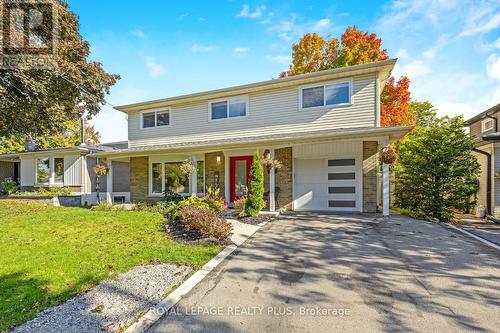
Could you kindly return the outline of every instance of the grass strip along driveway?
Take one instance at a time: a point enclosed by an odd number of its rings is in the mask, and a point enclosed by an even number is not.
[[[221,250],[218,246],[196,246],[180,244],[167,238],[164,228],[164,218],[161,214],[138,211],[94,211],[85,208],[55,207],[30,201],[0,200],[0,332],[33,318],[37,313],[48,307],[56,305],[96,285],[99,281],[113,277],[140,264],[155,262],[168,262],[189,265],[199,268]]]

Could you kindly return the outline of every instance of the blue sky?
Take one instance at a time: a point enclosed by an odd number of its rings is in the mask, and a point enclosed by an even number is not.
[[[463,114],[468,117],[500,102],[500,0],[490,1],[401,0],[391,1],[246,1],[149,1],[125,1],[69,0],[70,8],[79,16],[82,36],[91,43],[92,59],[102,62],[107,71],[121,75],[121,80],[113,87],[108,100],[112,105],[118,105],[253,82],[275,78],[290,62],[290,45],[307,32],[317,32],[324,36],[340,36],[347,26],[357,25],[360,29],[378,33],[391,56],[400,59],[393,74],[410,76],[412,97],[417,100],[428,100],[436,106],[441,115]],[[127,140],[126,116],[107,105],[92,122],[101,133],[103,141]]]

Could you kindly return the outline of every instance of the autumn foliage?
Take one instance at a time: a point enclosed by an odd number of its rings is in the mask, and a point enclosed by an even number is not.
[[[341,37],[340,41],[336,38],[325,39],[316,33],[307,33],[296,43],[292,44],[292,63],[287,71],[281,73],[279,77],[284,77],[325,70],[385,60],[389,58],[387,50],[382,48],[382,40],[376,34],[361,31],[354,26],[347,28]],[[403,76],[396,82],[392,76],[388,81],[381,97],[381,126],[397,126],[414,125],[416,120],[415,113],[410,107],[409,79]]]
[[[403,75],[397,82],[393,76],[389,78],[383,91],[381,97],[381,126],[385,127],[388,126],[408,126],[415,125],[416,121],[416,115],[414,110],[410,106],[411,98],[409,90],[410,80]]]

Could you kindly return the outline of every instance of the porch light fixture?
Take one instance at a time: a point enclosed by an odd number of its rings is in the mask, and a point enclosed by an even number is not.
[[[216,156],[216,160],[217,164],[220,164],[221,162],[221,156]]]
[[[262,156],[266,159],[270,159],[271,158],[271,154],[269,150],[267,150],[264,152],[264,156]]]

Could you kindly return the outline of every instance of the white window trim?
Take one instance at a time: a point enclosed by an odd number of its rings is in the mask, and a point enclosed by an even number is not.
[[[172,125],[172,112],[170,107],[165,107],[167,108],[156,109],[144,110],[140,112],[140,128],[144,130],[148,130],[152,129],[161,128],[171,127]],[[155,126],[151,127],[144,127],[143,120],[143,114],[148,113],[152,113],[154,112],[155,114]],[[157,123],[157,113],[160,112],[165,112],[163,111],[168,111],[169,115],[169,124],[167,125],[158,126]]]
[[[344,107],[351,106],[352,104],[353,87],[353,83],[352,79],[342,79],[326,82],[306,85],[299,87],[299,110],[302,111],[318,110],[329,109]],[[310,107],[304,108],[302,106],[303,94],[303,90],[310,88],[321,87],[325,88],[325,86],[330,85],[342,84],[347,82],[349,89],[349,103],[343,103],[332,105],[326,105],[325,98],[325,93],[323,99],[323,106]]]
[[[170,160],[149,160],[148,177],[148,196],[153,197],[163,197],[165,190],[165,183],[164,179],[165,173],[165,163],[182,163],[182,160],[178,161]],[[161,187],[162,185],[161,193],[157,193],[153,192],[153,183],[152,173],[153,169],[152,165],[157,163],[161,163],[161,174],[162,180]],[[206,177],[205,173],[206,165],[203,159],[196,162],[202,161],[204,162],[203,175],[203,188],[205,188]],[[185,197],[192,195],[190,191],[183,193],[178,194]],[[192,180],[191,177],[188,177],[189,183],[188,189],[191,189],[192,183],[191,185]],[[205,193],[198,193],[198,195],[202,195]]]
[[[240,119],[245,118],[249,116],[249,99],[248,95],[241,95],[239,96],[233,96],[228,98],[224,98],[216,99],[208,101],[208,120],[211,121],[221,121],[233,119]],[[238,100],[244,100],[246,105],[245,104],[246,109],[245,116],[229,117],[229,103],[232,101],[236,101]],[[212,119],[212,109],[211,107],[213,103],[221,102],[225,102],[224,101],[228,103],[227,113],[227,117],[225,118],[216,119]]]
[[[487,118],[482,120],[481,125],[482,132],[486,132],[494,129],[494,120],[490,118]]]
[[[34,167],[35,175],[34,184],[36,187],[51,186],[57,187],[58,186],[64,186],[64,174],[65,170],[63,170],[63,182],[55,182],[55,159],[57,158],[61,158],[65,160],[64,156],[35,156],[34,161]],[[49,178],[48,182],[41,182],[43,183],[38,182],[38,167],[37,160],[39,159],[43,159],[48,157],[49,161]]]

